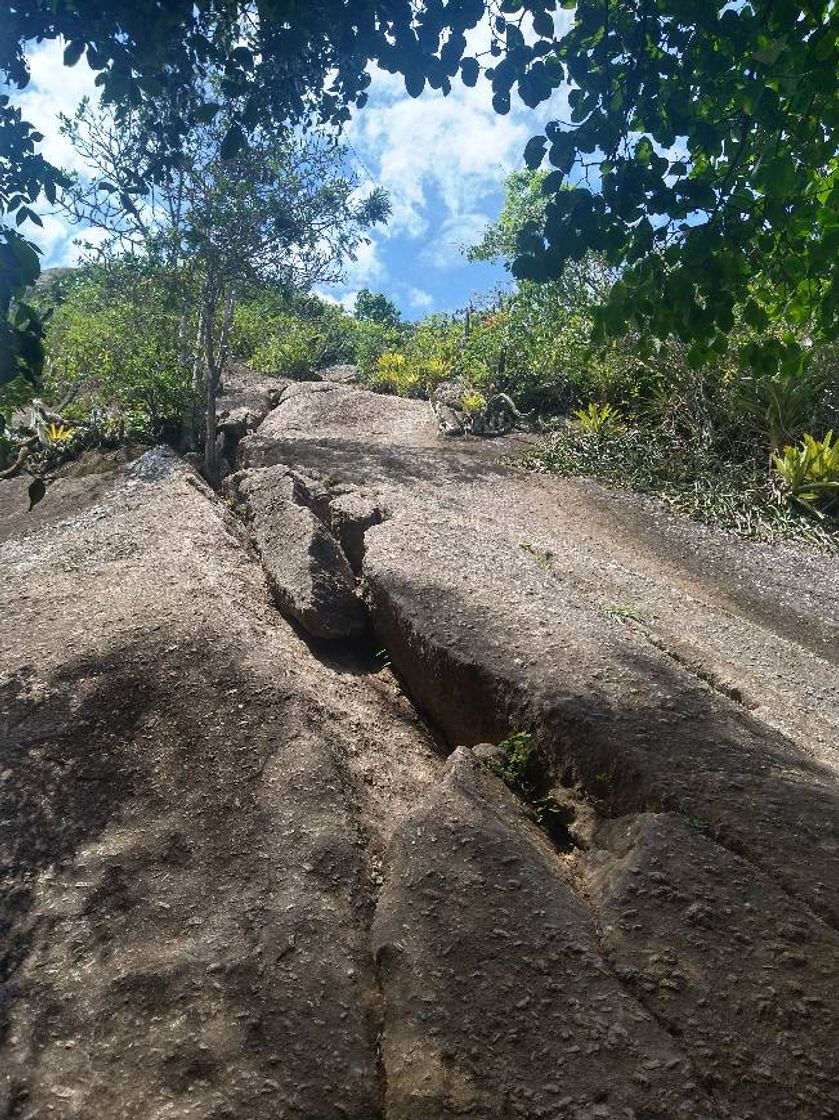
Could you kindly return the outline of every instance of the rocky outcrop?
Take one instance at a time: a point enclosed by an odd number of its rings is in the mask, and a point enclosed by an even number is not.
[[[446,774],[399,829],[391,851],[373,933],[385,1007],[382,1050],[387,1084],[385,1115],[393,1120],[444,1120],[465,1115],[496,1118],[661,1116],[712,1117],[719,1115],[700,1089],[682,1050],[603,965],[589,911],[570,886],[570,875],[542,833],[528,820],[514,797],[463,747],[452,755]]]
[[[242,526],[191,471],[165,452],[154,451],[109,473],[56,482],[29,523],[16,517],[27,488],[21,480],[0,489],[0,562],[4,577],[0,693],[3,703],[0,797],[2,1000],[0,1004],[0,1116],[150,1120],[157,1116],[367,1118],[380,1115],[381,1086],[376,1053],[380,1000],[368,933],[388,837],[438,772],[435,747],[386,669],[333,669],[317,660],[270,604],[262,567],[252,558]]]
[[[358,380],[358,371],[356,366],[351,364],[338,364],[320,369],[317,373],[317,378],[325,382],[329,382],[341,384],[355,384]]]
[[[791,898],[767,877],[711,840],[681,817],[656,814],[607,822],[596,834],[593,848],[579,860],[585,888],[603,931],[600,947],[627,987],[671,1034],[679,1038],[700,1080],[725,1115],[750,1120],[771,1116],[817,1117],[839,1115],[839,1086],[835,1065],[835,1041],[839,1036],[839,935]]]
[[[355,593],[354,576],[347,559],[333,536],[310,509],[296,500],[298,488],[293,477],[281,466],[262,471],[244,472],[233,479],[232,488],[244,506],[254,542],[259,552],[275,602],[282,612],[297,621],[314,637],[328,639],[348,638],[363,632],[366,622],[364,608]]]
[[[839,656],[839,579],[834,562],[800,551],[749,546],[590,484],[521,475],[506,460],[516,441],[439,440],[430,407],[325,381],[286,385],[272,410],[242,437],[228,495],[240,518],[175,457],[159,449],[88,475],[59,478],[30,516],[21,479],[0,487],[0,568],[3,572],[1,838],[4,851],[0,1113],[11,1117],[252,1118],[643,1120],[808,1120],[839,1115],[832,1054],[839,990],[839,771],[835,671]],[[356,638],[365,619],[356,588],[359,573],[380,656]],[[337,645],[307,641],[273,605]],[[458,748],[444,768],[441,741]],[[421,723],[406,692],[437,727]]]
[[[335,386],[300,386],[289,393],[242,450],[248,463],[295,462],[337,484],[361,487],[388,507],[389,519],[366,533],[362,582],[377,634],[417,700],[455,744],[498,739],[519,729],[533,734],[555,781],[567,774],[610,814],[671,808],[703,822],[714,838],[760,868],[813,909],[839,925],[839,849],[836,840],[839,709],[833,684],[839,657],[839,572],[833,559],[790,549],[751,545],[677,518],[638,498],[610,493],[589,483],[521,475],[501,461],[516,445],[485,441],[451,443],[436,438],[427,405]]]

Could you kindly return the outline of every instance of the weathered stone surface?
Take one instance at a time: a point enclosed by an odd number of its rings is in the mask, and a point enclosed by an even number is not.
[[[377,1066],[378,991],[368,935],[383,853],[391,831],[439,770],[435,749],[387,670],[364,675],[356,665],[332,668],[317,659],[270,605],[263,571],[246,547],[243,529],[193,474],[171,456],[155,451],[106,475],[61,480],[26,522],[16,516],[27,487],[19,479],[0,488],[0,569],[3,573],[0,678],[2,749],[0,788],[2,1023],[0,1030],[0,1115],[21,1120],[149,1120],[153,1118],[363,1120],[380,1115],[381,1087]]]
[[[719,1115],[697,1085],[682,1050],[619,984],[601,959],[588,909],[573,892],[556,851],[526,818],[516,799],[463,747],[453,754],[446,774],[399,829],[388,860],[373,931],[384,999],[385,1019],[382,1049],[387,1089],[385,1113],[389,1120],[443,1120],[463,1116],[507,1118],[710,1117]]]
[[[283,395],[282,405],[269,414],[257,432],[243,442],[240,452],[240,465],[247,467],[287,464],[298,470],[347,476],[340,479],[357,485],[368,479],[379,483],[389,464],[395,471],[403,462],[406,454],[419,461],[415,453],[416,446],[431,448],[437,447],[436,422],[427,402],[401,399],[326,382],[322,383],[301,383],[290,386]]]
[[[365,533],[371,528],[385,519],[385,514],[379,501],[359,492],[352,492],[335,497],[329,504],[329,514],[332,530],[338,539],[354,571],[360,571],[363,563]]]
[[[586,890],[603,929],[601,948],[626,985],[667,1029],[679,1037],[701,1080],[723,1115],[743,1120],[801,1120],[839,1115],[836,1049],[839,1038],[839,935],[790,898],[769,879],[673,815],[644,815],[606,823],[597,832],[594,848],[580,859]]]
[[[509,441],[440,440],[426,404],[325,385],[294,388],[242,449],[246,462],[301,464],[309,471],[380,497],[391,516],[366,533],[363,576],[378,637],[419,702],[453,742],[497,741],[512,731],[531,730],[559,780],[567,773],[613,814],[669,807],[704,821],[716,838],[773,876],[817,911],[839,925],[839,704],[835,684],[839,655],[839,564],[800,548],[751,544],[672,515],[656,504],[581,481],[523,475],[500,460],[517,446]]]
[[[313,636],[327,639],[346,638],[361,632],[366,624],[364,608],[356,595],[352,570],[335,539],[310,509],[295,500],[295,481],[281,466],[243,473],[235,482],[236,491],[246,507],[253,538],[261,557],[272,593],[279,609],[299,622]]]
[[[356,365],[346,364],[338,364],[318,370],[318,375],[322,381],[343,384],[352,384],[357,382],[358,378],[358,371]]]
[[[256,429],[265,417],[279,402],[285,390],[292,382],[285,378],[260,373],[240,364],[234,363],[225,371],[222,390],[217,401],[218,424],[220,429],[229,429],[241,438],[246,432]]]

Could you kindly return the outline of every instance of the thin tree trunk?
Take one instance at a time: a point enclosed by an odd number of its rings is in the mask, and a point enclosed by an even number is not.
[[[217,422],[216,407],[217,375],[209,366],[206,371],[205,418],[205,441],[204,474],[208,483],[215,488],[219,483],[219,473],[217,441]]]
[[[219,369],[223,369],[226,363],[228,355],[228,347],[229,333],[232,322],[233,314],[235,307],[235,287],[231,285],[225,301],[225,307],[218,349],[217,362]]]
[[[205,410],[204,425],[205,433],[204,476],[211,486],[216,487],[219,482],[217,439],[216,395],[220,378],[220,372],[214,338],[216,311],[219,293],[209,290],[206,301],[201,309],[203,328],[204,385],[204,400]]]

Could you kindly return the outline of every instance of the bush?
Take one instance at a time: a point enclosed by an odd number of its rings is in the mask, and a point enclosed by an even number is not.
[[[786,493],[795,501],[816,512],[821,516],[839,508],[839,440],[833,442],[833,432],[829,431],[823,440],[818,440],[805,433],[800,447],[786,446],[783,453],[774,457],[774,470]]]
[[[119,419],[127,432],[140,438],[155,439],[167,425],[178,423],[192,397],[191,364],[185,345],[183,324],[164,277],[129,266],[86,270],[68,290],[63,301],[55,309],[48,327],[44,396],[54,407],[63,403],[62,412],[68,419],[88,423],[92,413],[108,413]]]
[[[574,430],[569,424],[563,426],[527,451],[519,460],[520,465],[542,472],[595,477],[611,485],[657,496],[676,512],[754,540],[769,542],[785,539],[809,544],[827,553],[839,554],[839,531],[813,516],[808,509],[791,507],[778,492],[758,453],[748,462],[732,463],[715,457],[711,451],[703,454],[690,444],[675,444],[666,431],[652,426],[628,426],[604,436]]]
[[[369,387],[376,391],[411,397],[426,397],[433,390],[434,386],[445,378],[445,368],[439,360],[431,358],[424,359],[394,351],[386,351],[376,361],[372,374],[367,380]]]

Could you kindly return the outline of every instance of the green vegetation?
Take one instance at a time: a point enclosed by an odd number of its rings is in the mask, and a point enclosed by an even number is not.
[[[122,121],[136,111],[149,120],[147,143],[119,197],[141,197],[177,160],[196,127],[224,118],[221,154],[226,160],[242,152],[257,131],[324,121],[339,129],[367,99],[370,62],[403,76],[407,93],[416,98],[427,86],[448,94],[455,79],[473,87],[483,75],[491,84],[495,111],[509,113],[513,91],[533,109],[566,85],[571,119],[551,121],[524,149],[527,167],[551,166],[541,188],[546,202],[515,231],[515,274],[522,280],[559,280],[569,265],[596,251],[614,272],[608,295],[595,316],[600,337],[637,330],[643,348],[678,338],[692,367],[714,360],[730,349],[730,337],[741,320],[759,333],[739,353],[758,372],[797,371],[803,358],[799,327],[816,341],[839,335],[839,99],[839,10],[833,0],[794,3],[686,4],[681,0],[576,0],[567,26],[556,21],[557,0],[457,0],[383,7],[374,0],[355,0],[351,24],[339,0],[290,7],[280,0],[258,4],[105,0],[94,6],[21,0],[5,18],[0,73],[20,89],[28,83],[27,44],[63,35],[68,67],[85,57]],[[39,374],[38,323],[16,304],[39,267],[17,233],[0,225],[0,382]],[[4,139],[0,210],[20,224],[39,221],[31,206],[42,194],[53,198],[62,178],[36,152],[40,136],[5,97],[0,98],[0,126]],[[471,55],[466,33],[488,19],[489,52]]]
[[[487,768],[503,780],[508,787],[531,806],[536,823],[547,832],[559,847],[570,846],[567,830],[570,815],[554,798],[545,795],[544,789],[546,782],[545,768],[532,735],[527,732],[515,732],[497,745],[504,753],[504,757],[486,762]]]
[[[214,400],[226,359],[235,355],[265,373],[300,378],[333,361],[355,363],[362,383],[377,391],[432,398],[465,414],[464,431],[483,431],[480,418],[503,393],[547,436],[523,459],[532,469],[589,475],[656,495],[678,510],[764,541],[790,536],[834,551],[838,510],[835,430],[839,430],[839,10],[834,2],[688,5],[670,0],[576,0],[573,19],[558,32],[555,0],[415,4],[383,16],[372,0],[355,3],[351,28],[340,5],[224,4],[109,0],[96,5],[16,3],[0,48],[0,70],[14,86],[28,83],[27,42],[64,35],[67,66],[84,56],[99,75],[104,104],[82,106],[63,131],[95,170],[89,182],[52,168],[38,155],[39,133],[1,96],[0,231],[0,471],[14,470],[21,449],[45,447],[40,420],[12,430],[35,392],[80,434],[110,426],[135,436],[204,445],[206,477],[217,480]],[[366,99],[370,60],[404,77],[408,95],[486,78],[502,115],[514,90],[534,109],[569,81],[570,121],[552,122],[526,145],[525,169],[509,178],[504,208],[469,257],[503,262],[515,284],[465,311],[407,324],[387,294],[361,291],[353,315],[310,295],[313,284],[336,275],[371,225],[388,216],[381,191],[359,200],[358,185],[340,166],[339,130]],[[20,230],[40,221],[32,206],[42,196],[107,235],[104,259],[32,298],[39,260]],[[489,14],[489,54],[470,57],[466,33]]]

